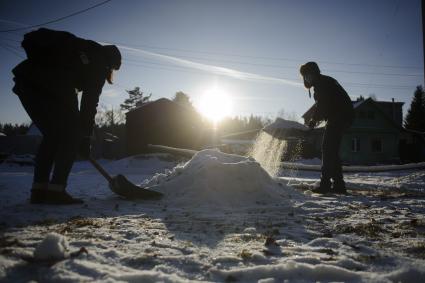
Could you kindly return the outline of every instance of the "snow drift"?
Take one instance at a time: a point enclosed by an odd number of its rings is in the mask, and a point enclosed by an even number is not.
[[[177,166],[171,170],[163,174],[156,174],[152,179],[145,181],[145,186],[156,186],[156,189],[165,194],[165,199],[173,203],[173,205],[179,205],[186,208],[191,207],[219,206],[228,208],[255,205],[263,205],[278,204],[283,202],[297,192],[287,187],[281,187],[272,178],[254,159],[236,155],[226,154],[216,150],[203,150],[194,155],[191,160],[181,166]]]

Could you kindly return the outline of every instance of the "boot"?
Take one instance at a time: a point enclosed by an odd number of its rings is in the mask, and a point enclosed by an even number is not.
[[[338,181],[334,181],[332,188],[332,193],[339,194],[347,194],[347,191],[345,186],[345,182],[342,180],[336,180]]]
[[[67,205],[74,204],[80,204],[84,202],[81,199],[75,198],[70,195],[66,192],[65,187],[64,185],[56,184],[49,184],[45,196],[44,203],[47,204]]]
[[[33,183],[31,191],[30,202],[32,204],[40,204],[44,203],[48,186],[48,183]]]
[[[313,189],[312,192],[315,193],[320,194],[324,194],[331,193],[331,186],[330,181],[324,180],[322,179],[320,182],[319,186]]]

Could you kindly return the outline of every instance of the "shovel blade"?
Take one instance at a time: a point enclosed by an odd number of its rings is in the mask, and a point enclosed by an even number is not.
[[[130,199],[144,199],[148,200],[159,199],[164,195],[162,193],[147,189],[137,186],[132,183],[123,175],[120,174],[114,177],[110,183],[110,187],[113,192],[125,198]]]

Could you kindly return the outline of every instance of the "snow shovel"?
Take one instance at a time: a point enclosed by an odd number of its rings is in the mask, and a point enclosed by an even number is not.
[[[112,191],[117,194],[125,198],[130,199],[160,199],[163,195],[162,193],[147,189],[137,186],[132,183],[124,176],[120,174],[114,177],[111,177],[97,161],[90,157],[88,158],[91,163],[105,179],[109,182],[109,186]]]

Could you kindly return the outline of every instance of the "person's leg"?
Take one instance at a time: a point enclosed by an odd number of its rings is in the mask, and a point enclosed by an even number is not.
[[[327,124],[323,135],[322,144],[322,162],[320,186],[317,188],[313,190],[313,192],[318,193],[328,193],[330,192],[331,184],[330,180],[331,176],[331,154],[330,156],[331,148],[331,134],[330,129],[328,124]]]
[[[345,193],[345,184],[343,180],[342,167],[341,160],[339,154],[340,147],[342,139],[344,128],[337,122],[330,121],[332,122],[328,122],[326,130],[326,145],[324,150],[324,154],[326,157],[326,176],[331,178],[334,182],[332,192],[341,193]]]
[[[55,165],[51,181],[52,184],[57,184],[62,185],[66,188],[68,177],[69,175],[76,157],[77,150],[78,146],[79,137],[78,126],[78,102],[77,99],[75,105],[71,103],[64,114],[63,119],[61,119],[62,125],[62,129],[60,130],[61,136],[60,134],[59,140],[57,154],[55,158]]]
[[[31,193],[31,203],[69,204],[82,202],[80,200],[74,199],[65,192],[66,181],[73,162],[75,157],[75,150],[77,141],[78,109],[78,102],[76,94],[70,91],[59,96],[37,88],[36,86],[21,85],[21,89],[27,90],[20,94],[19,97],[25,109],[35,124],[40,130],[43,135],[43,139],[38,151],[35,164],[33,189]],[[50,174],[52,170],[53,164],[55,164],[51,184],[52,180],[61,186],[51,188],[49,182]]]
[[[44,136],[38,150],[35,159],[35,164],[33,182],[36,183],[48,183],[50,174],[52,167],[56,149],[56,145],[52,136],[52,121],[49,116],[50,111],[48,111],[49,105],[48,101],[41,99],[39,94],[35,93],[27,93],[29,94],[19,96],[21,103],[33,122]]]
[[[49,183],[50,175],[53,165],[54,158],[57,150],[57,145],[54,139],[49,136],[44,136],[39,146],[38,151],[35,158],[35,163],[33,183],[36,184],[45,183]]]
[[[332,171],[332,175],[333,185],[332,191],[336,193],[346,193],[345,184],[343,177],[342,166],[342,164],[339,153],[340,148],[344,130],[344,127],[337,127],[339,126],[335,127],[334,136],[335,155],[334,156],[334,166]]]
[[[49,203],[71,204],[83,202],[79,199],[74,198],[67,193],[65,189],[67,184],[68,177],[75,159],[79,140],[79,119],[78,100],[75,92],[70,91],[69,93],[63,93],[63,98],[56,103],[56,107],[59,111],[56,121],[57,150],[54,160],[54,167],[52,177],[48,189],[49,190],[47,198]]]

